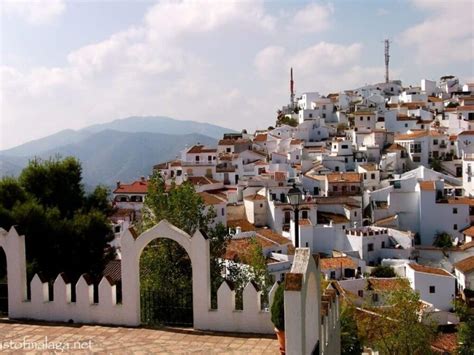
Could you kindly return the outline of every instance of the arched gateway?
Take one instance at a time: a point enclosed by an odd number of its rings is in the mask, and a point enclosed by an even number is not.
[[[139,269],[140,257],[145,247],[155,239],[166,238],[174,241],[180,245],[187,253],[190,259],[192,267],[193,315],[194,325],[197,329],[202,322],[203,314],[210,309],[210,265],[209,242],[204,234],[197,230],[192,236],[174,226],[164,219],[159,223],[139,236],[132,230],[127,231],[122,240],[122,284],[123,304],[131,304],[130,311],[137,315],[134,320],[136,324],[140,324],[140,271]]]

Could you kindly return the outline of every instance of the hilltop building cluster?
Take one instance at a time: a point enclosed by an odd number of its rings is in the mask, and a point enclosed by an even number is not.
[[[395,80],[324,95],[317,92],[305,92],[296,98],[291,81],[290,102],[279,110],[275,127],[257,131],[225,134],[215,147],[198,144],[185,148],[175,160],[155,165],[152,170],[161,174],[168,184],[190,182],[209,208],[214,208],[219,222],[227,226],[233,236],[224,259],[237,263],[246,251],[246,239],[253,237],[262,245],[270,272],[277,281],[290,270],[295,246],[307,247],[320,257],[321,270],[327,279],[334,280],[339,294],[355,296],[359,305],[368,296],[375,302],[382,302],[376,290],[391,289],[400,281],[366,277],[378,265],[389,265],[402,277],[408,281],[407,286],[419,292],[422,300],[441,324],[456,323],[451,303],[457,296],[473,306],[474,273],[474,83],[462,85],[456,77],[446,76],[437,81],[421,80],[420,86],[404,86],[401,81]],[[147,178],[143,178],[129,184],[118,182],[113,196],[118,210],[113,220],[118,237],[115,243],[120,246],[120,233],[139,216],[147,193]],[[297,229],[295,225],[295,206],[289,203],[288,194],[295,187],[301,192]],[[449,241],[447,246],[438,244],[442,238]],[[368,294],[367,283],[372,285]]]

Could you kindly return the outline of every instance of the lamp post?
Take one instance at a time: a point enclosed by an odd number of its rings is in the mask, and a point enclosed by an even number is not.
[[[288,191],[288,201],[293,208],[294,213],[295,233],[295,248],[299,248],[299,206],[301,205],[302,201],[302,194],[301,190],[296,187],[296,184],[293,184],[292,188]]]

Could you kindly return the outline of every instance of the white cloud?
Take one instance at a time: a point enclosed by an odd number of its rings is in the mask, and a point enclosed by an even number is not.
[[[13,15],[22,18],[29,23],[35,25],[40,25],[47,24],[53,21],[65,11],[66,5],[64,0],[2,0],[2,7],[7,15]]]
[[[468,62],[474,60],[473,42],[474,36],[474,26],[472,26],[474,9],[474,2],[463,2],[461,7],[446,1],[420,0],[413,0],[414,4],[421,9],[428,13],[428,17],[422,22],[405,30],[396,40],[402,45],[412,48],[417,63],[425,65],[437,65],[445,63],[464,62]]]
[[[310,3],[302,9],[297,12],[293,18],[291,24],[291,28],[299,32],[319,32],[327,29],[330,25],[331,16],[334,12],[334,8],[331,4],[323,5],[319,5],[315,3]]]
[[[254,62],[256,68],[259,75],[265,78],[270,78],[273,76],[278,75],[278,72],[281,72],[282,67],[282,61],[285,55],[285,48],[281,46],[268,46],[257,53]]]
[[[354,43],[347,46],[331,43],[321,42],[317,44],[300,51],[293,54],[289,60],[289,64],[299,71],[305,74],[311,74],[311,72],[318,71],[322,69],[335,68],[351,63],[353,63],[359,60],[362,47],[361,43]]]

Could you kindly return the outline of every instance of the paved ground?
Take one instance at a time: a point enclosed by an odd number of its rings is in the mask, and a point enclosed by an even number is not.
[[[31,354],[74,353],[127,354],[148,354],[152,353],[173,354],[268,354],[279,354],[277,339],[272,336],[247,335],[226,333],[200,332],[189,329],[163,328],[159,329],[132,328],[76,325],[24,322],[13,322],[5,320],[0,320],[0,353],[26,353]]]

